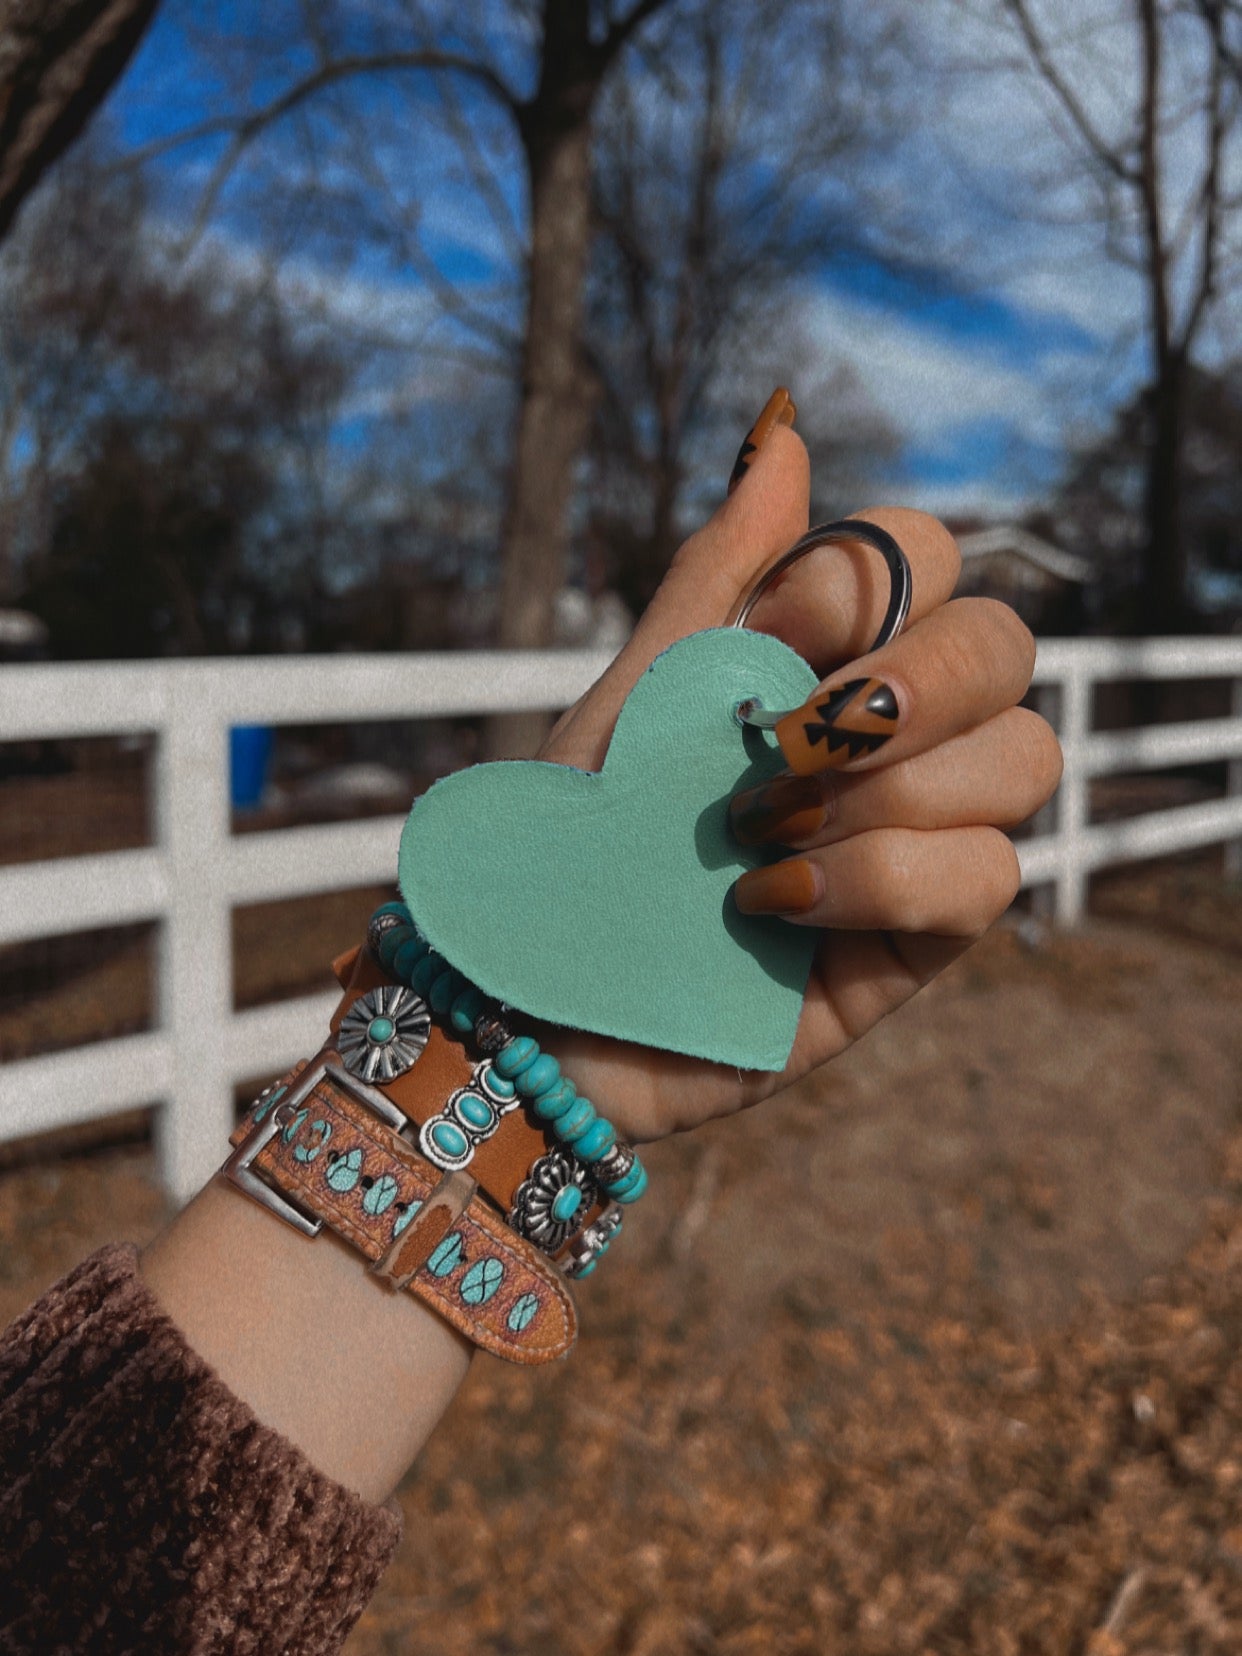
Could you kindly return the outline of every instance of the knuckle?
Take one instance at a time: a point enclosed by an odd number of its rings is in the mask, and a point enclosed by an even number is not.
[[[916,864],[914,853],[915,836],[899,830],[869,834],[863,856],[862,877],[871,893],[877,910],[884,918],[884,923],[896,929],[914,931],[925,929],[927,898]]]

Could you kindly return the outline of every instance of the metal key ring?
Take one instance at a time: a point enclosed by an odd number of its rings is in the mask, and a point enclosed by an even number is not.
[[[860,542],[880,552],[888,569],[891,586],[889,603],[878,634],[870,648],[872,652],[898,636],[907,617],[911,601],[912,579],[908,560],[895,538],[877,525],[866,520],[850,518],[814,527],[763,573],[733,611],[725,625],[743,629],[759,600],[792,565],[819,547],[851,541]],[[757,699],[740,704],[736,716],[744,724],[770,729],[784,716],[783,712],[764,711]]]

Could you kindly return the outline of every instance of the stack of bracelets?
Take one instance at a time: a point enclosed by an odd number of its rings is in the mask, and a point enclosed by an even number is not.
[[[345,994],[323,1049],[263,1092],[230,1136],[233,1152],[220,1171],[232,1183],[307,1236],[327,1225],[368,1257],[372,1273],[418,1296],[481,1347],[516,1362],[540,1362],[566,1354],[576,1335],[576,1311],[563,1282],[590,1275],[621,1229],[622,1210],[646,1191],[647,1175],[636,1155],[533,1038],[510,1028],[508,1008],[487,998],[429,946],[402,902],[387,902],[373,913],[366,943],[333,964]]]
[[[559,1228],[569,1224],[583,1207],[585,1190],[594,1184],[621,1206],[637,1201],[647,1187],[647,1174],[632,1148],[618,1143],[616,1131],[577,1090],[531,1036],[512,1034],[501,1011],[428,945],[403,903],[383,904],[370,918],[367,940],[380,963],[419,996],[435,1016],[446,1021],[458,1035],[471,1036],[492,1062],[486,1088],[502,1109],[513,1108],[519,1096],[578,1164],[571,1182],[561,1184],[546,1210],[530,1180],[521,1189],[509,1222],[539,1245],[555,1244]],[[496,1112],[485,1112],[469,1094],[456,1108],[422,1125],[418,1144],[428,1159],[449,1171],[464,1164],[473,1134],[490,1126]],[[570,1262],[566,1271],[576,1279],[590,1274],[609,1245],[606,1238],[589,1258]],[[350,1033],[364,1041],[373,1039],[373,1027]],[[613,1236],[621,1229],[619,1212],[610,1221]],[[380,1033],[390,1040],[386,1019]],[[348,1064],[351,1056],[342,1043],[342,1054]]]

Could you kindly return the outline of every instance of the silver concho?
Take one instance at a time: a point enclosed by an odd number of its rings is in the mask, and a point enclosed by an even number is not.
[[[554,1254],[580,1229],[586,1214],[597,1199],[597,1188],[590,1170],[567,1151],[557,1148],[537,1160],[516,1193],[508,1221],[511,1226],[546,1252]],[[579,1194],[576,1202],[566,1195],[572,1189]]]
[[[445,1171],[457,1171],[469,1164],[478,1146],[494,1134],[504,1116],[520,1106],[521,1100],[513,1089],[503,1093],[494,1082],[491,1062],[486,1061],[476,1066],[470,1082],[452,1093],[440,1112],[428,1119],[419,1130],[418,1147],[428,1159]]]
[[[566,1274],[572,1278],[585,1274],[588,1266],[603,1256],[611,1242],[622,1229],[623,1210],[620,1204],[612,1202],[604,1211],[572,1244],[570,1255],[560,1263]]]
[[[426,1003],[405,985],[382,985],[367,992],[354,1002],[342,1019],[337,1046],[345,1066],[350,1073],[368,1082],[387,1082],[409,1070],[417,1060],[426,1046],[430,1029],[430,1016]]]

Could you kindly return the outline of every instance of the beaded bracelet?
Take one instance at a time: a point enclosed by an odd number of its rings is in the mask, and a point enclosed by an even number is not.
[[[492,1061],[488,1088],[502,1101],[519,1095],[614,1202],[625,1206],[637,1200],[647,1188],[647,1174],[632,1147],[618,1141],[616,1130],[561,1072],[557,1061],[529,1035],[513,1035],[497,1006],[429,946],[403,903],[391,902],[378,907],[368,925],[368,944],[382,965],[423,999],[430,1010],[461,1036],[471,1036]],[[583,1197],[579,1187],[570,1183],[557,1192],[550,1205],[550,1217],[557,1225],[571,1222]],[[440,1154],[455,1153],[446,1136],[451,1132],[465,1140],[458,1125],[443,1119],[427,1127]],[[599,1240],[594,1256],[577,1264],[574,1276],[590,1275],[612,1237]],[[618,1214],[612,1234],[621,1227]]]

